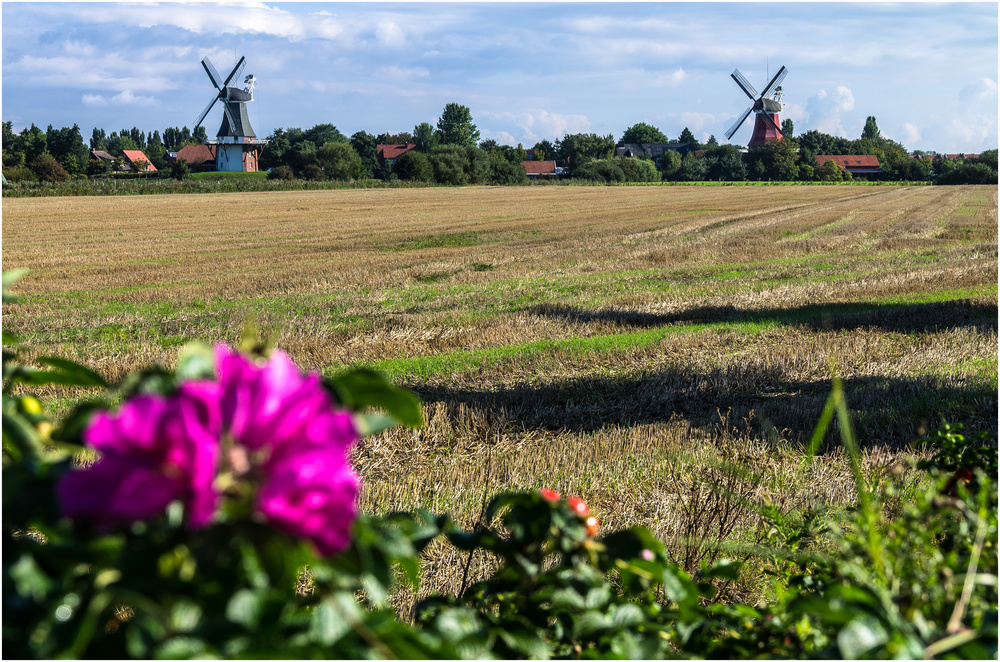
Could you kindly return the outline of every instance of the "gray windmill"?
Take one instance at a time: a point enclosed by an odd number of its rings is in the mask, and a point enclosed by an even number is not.
[[[763,145],[768,141],[782,138],[778,114],[782,109],[781,97],[782,93],[781,83],[786,75],[788,70],[783,65],[767,85],[762,93],[758,93],[738,69],[735,69],[731,76],[737,84],[753,102],[731,126],[725,133],[727,140],[732,137],[752,112],[756,114],[754,129],[748,146]]]
[[[195,122],[195,128],[199,127],[216,102],[221,100],[223,108],[223,119],[215,141],[210,141],[209,145],[216,144],[216,165],[218,170],[235,171],[257,171],[258,146],[266,142],[257,139],[249,120],[246,103],[254,100],[253,94],[256,80],[251,73],[244,78],[242,88],[229,85],[238,79],[242,72],[246,61],[245,57],[241,57],[236,65],[224,80],[206,56],[201,62],[217,93]]]

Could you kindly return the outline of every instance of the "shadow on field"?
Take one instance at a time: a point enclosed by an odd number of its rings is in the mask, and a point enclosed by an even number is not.
[[[982,331],[997,329],[997,305],[983,300],[961,299],[942,302],[915,304],[842,303],[809,305],[784,309],[761,309],[749,310],[728,306],[704,306],[671,313],[651,313],[612,309],[592,311],[556,304],[543,304],[524,311],[537,316],[559,318],[572,323],[607,323],[643,328],[682,324],[704,324],[724,322],[772,322],[801,325],[819,330],[850,330],[862,328],[875,328],[895,332],[916,332],[958,327],[974,327]]]
[[[589,432],[608,427],[660,423],[677,416],[702,429],[713,429],[726,414],[731,426],[758,435],[770,435],[775,429],[781,437],[804,443],[812,433],[831,390],[831,380],[795,381],[783,379],[775,368],[754,361],[701,374],[683,367],[660,370],[637,377],[580,378],[483,390],[410,385],[426,403],[461,404],[480,415],[493,429]],[[861,446],[901,447],[922,435],[921,426],[937,427],[943,415],[950,423],[962,423],[968,431],[995,430],[998,411],[996,386],[972,389],[948,384],[941,377],[891,378],[864,376],[844,380],[845,393]],[[836,442],[838,434],[831,431],[826,438]]]

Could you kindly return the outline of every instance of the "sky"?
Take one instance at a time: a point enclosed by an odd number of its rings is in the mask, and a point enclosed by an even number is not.
[[[224,77],[242,55],[258,84],[247,114],[259,138],[278,129],[332,123],[344,134],[412,131],[420,122],[434,125],[448,102],[468,106],[483,139],[527,147],[571,133],[621,134],[637,122],[652,124],[673,140],[687,126],[702,142],[712,135],[725,144],[724,132],[751,102],[729,76],[736,67],[761,91],[781,66],[787,66],[781,119],[792,119],[796,134],[812,129],[852,139],[860,137],[867,116],[874,116],[883,135],[913,150],[971,154],[998,147],[998,3],[867,3],[501,2],[370,2],[112,3],[2,2],[2,119],[18,131],[33,123],[42,128],[78,125],[86,141],[95,127],[109,132],[137,127],[146,132],[190,126],[216,93],[199,61],[207,55]],[[218,103],[204,120],[209,137],[215,137],[223,117]],[[745,146],[753,130],[749,118],[729,142]]]

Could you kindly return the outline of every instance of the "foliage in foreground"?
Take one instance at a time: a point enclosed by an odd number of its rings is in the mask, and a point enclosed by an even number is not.
[[[19,364],[15,339],[5,333],[3,376],[4,648],[10,657],[239,657],[650,658],[841,657],[845,658],[996,657],[997,647],[997,456],[981,436],[969,439],[948,425],[930,437],[936,455],[919,465],[928,477],[915,492],[903,489],[902,471],[872,486],[855,469],[858,507],[839,517],[819,510],[793,514],[762,506],[771,527],[772,547],[754,550],[773,577],[773,600],[763,605],[728,604],[719,590],[739,576],[740,564],[723,560],[691,576],[666,559],[662,543],[640,527],[602,534],[581,500],[547,491],[499,495],[488,505],[481,524],[467,531],[444,514],[396,513],[384,517],[358,516],[350,528],[350,542],[338,555],[319,554],[310,537],[276,527],[254,510],[255,476],[229,476],[219,510],[208,525],[194,527],[183,497],[127,526],[109,527],[63,516],[56,495],[67,474],[80,473],[71,460],[102,410],[122,394],[126,404],[154,394],[168,399],[186,384],[211,378],[221,370],[210,351],[186,349],[174,370],[151,368],[111,385],[91,369],[54,357],[40,357],[41,369]],[[413,624],[399,619],[387,603],[399,583],[418,584],[421,551],[441,537],[458,550],[457,558],[485,553],[503,561],[496,574],[468,586],[457,596],[432,596],[417,605]],[[371,431],[393,422],[419,423],[412,397],[365,371],[352,371],[322,384],[338,410],[354,409],[360,432]],[[104,389],[102,395],[81,404],[55,428],[29,389],[52,383]],[[814,435],[816,444],[836,416],[851,457],[858,458],[842,391],[837,381]],[[245,352],[258,357],[266,348],[246,345]]]

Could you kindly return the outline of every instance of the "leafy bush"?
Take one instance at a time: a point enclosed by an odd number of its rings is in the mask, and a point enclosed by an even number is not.
[[[70,180],[70,175],[56,159],[45,151],[28,165],[40,181],[47,182],[58,182]]]
[[[428,182],[434,182],[434,171],[432,166],[426,155],[415,150],[411,150],[401,155],[392,166],[392,172],[400,179],[411,181]]]
[[[284,180],[288,181],[294,179],[294,173],[291,167],[285,165],[281,165],[274,168],[268,173],[267,178],[270,180]]]
[[[690,573],[668,560],[662,543],[641,527],[605,533],[582,500],[548,491],[498,494],[486,507],[481,523],[470,530],[423,510],[377,518],[353,512],[357,480],[346,461],[353,439],[397,423],[420,424],[416,398],[363,368],[328,378],[300,373],[282,353],[248,335],[240,352],[194,344],[182,350],[175,368],[150,367],[111,385],[90,368],[56,357],[36,357],[37,368],[20,363],[16,338],[3,330],[3,642],[6,655],[19,658],[92,657],[582,658],[854,658],[995,657],[997,652],[997,450],[978,434],[973,445],[949,425],[927,438],[935,453],[919,465],[927,477],[914,485],[903,466],[875,485],[864,479],[839,379],[816,428],[809,449],[818,448],[835,416],[852,463],[859,504],[848,512],[783,512],[771,505],[757,506],[769,526],[771,546],[749,550],[730,544],[723,551],[754,554],[773,581],[773,600],[755,605],[721,602],[718,587],[738,578],[742,566],[724,558]],[[395,617],[387,601],[400,584],[418,585],[421,552],[435,539],[453,546],[458,559],[484,553],[501,561],[495,573],[452,596],[432,595],[417,605],[412,624]],[[54,425],[30,390],[47,383],[102,390]],[[13,300],[6,287],[24,272],[4,274],[4,302]],[[88,460],[84,445],[95,447],[100,457]]]

